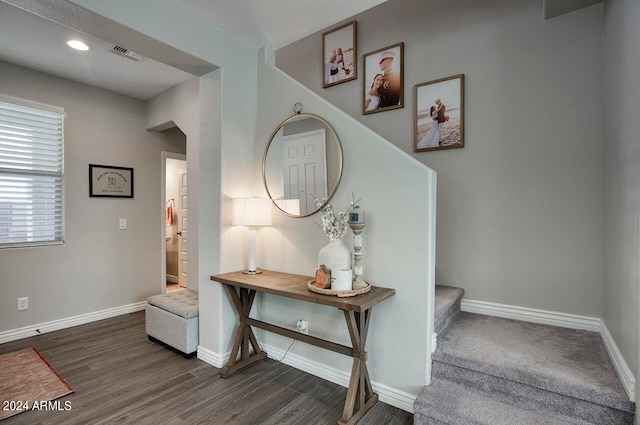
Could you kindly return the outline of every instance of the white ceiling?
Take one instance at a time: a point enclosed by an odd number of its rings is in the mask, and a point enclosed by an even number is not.
[[[0,0],[0,60],[6,61],[68,79],[92,85],[144,100],[149,99],[169,88],[196,75],[203,75],[213,70],[215,66],[85,10],[66,0]],[[189,13],[234,36],[246,44],[257,48],[265,45],[280,48],[311,34],[331,27],[337,23],[379,4],[387,0],[297,0],[293,1],[275,0],[167,0]],[[542,0],[546,19],[596,3],[603,0]],[[115,44],[147,56],[142,62],[135,62],[109,52]],[[65,41],[73,37],[84,39],[92,49],[85,53],[77,53],[66,46]]]
[[[332,26],[339,22],[387,1],[381,0],[274,0],[169,0],[173,3],[219,28],[239,38],[251,46],[258,47],[269,45],[276,49],[280,48],[316,32]]]
[[[141,99],[146,100],[196,75],[203,75],[216,67],[185,54],[103,18],[64,0],[0,0],[0,60]],[[246,44],[257,47],[268,45],[278,48],[339,22],[386,0],[354,0],[346,2],[339,0],[298,0],[294,2],[278,0],[169,0],[186,11],[238,38]],[[110,52],[115,44],[148,57],[138,63]],[[67,47],[65,41],[74,37],[85,41],[91,48],[88,52],[79,53]]]
[[[8,62],[57,76],[99,87],[140,99],[148,99],[172,86],[191,78],[191,74],[146,58],[138,62],[110,53],[114,44],[48,20],[0,1],[0,60]],[[65,42],[72,38],[78,38],[86,42],[90,47],[89,52],[77,52],[66,46]]]

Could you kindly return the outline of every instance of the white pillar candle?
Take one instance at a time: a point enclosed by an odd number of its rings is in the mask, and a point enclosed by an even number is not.
[[[352,289],[352,269],[332,269],[331,272],[331,289],[338,291],[346,291]]]

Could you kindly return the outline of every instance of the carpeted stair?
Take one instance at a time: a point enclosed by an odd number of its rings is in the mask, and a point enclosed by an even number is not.
[[[452,319],[437,317],[437,321],[450,322],[446,328],[438,333],[438,347],[433,357],[432,384],[424,388],[414,403],[414,425],[602,425],[633,424],[635,405],[630,402],[619,381],[599,334],[594,332],[576,330],[456,311],[454,307]],[[436,287],[436,304],[438,304],[438,287]]]
[[[464,294],[464,290],[460,288],[436,285],[435,290],[435,321],[434,325],[435,333],[438,334],[444,330],[450,322],[452,320],[460,313],[461,301]]]

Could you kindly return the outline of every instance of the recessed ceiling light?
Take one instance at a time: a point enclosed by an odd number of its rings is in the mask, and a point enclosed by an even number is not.
[[[83,42],[78,40],[70,40],[66,42],[68,46],[76,50],[82,51],[86,51],[89,50],[89,46]]]

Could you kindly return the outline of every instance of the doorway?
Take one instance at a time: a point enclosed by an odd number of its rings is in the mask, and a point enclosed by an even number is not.
[[[164,231],[163,268],[162,272],[163,280],[163,292],[170,292],[188,287],[187,276],[187,192],[186,155],[163,152],[163,193],[164,205],[163,210],[164,218]]]
[[[284,199],[298,199],[300,203],[300,214],[304,215],[315,209],[315,199],[322,199],[327,197],[326,158],[326,140],[325,129],[317,129],[283,136],[283,154]]]

